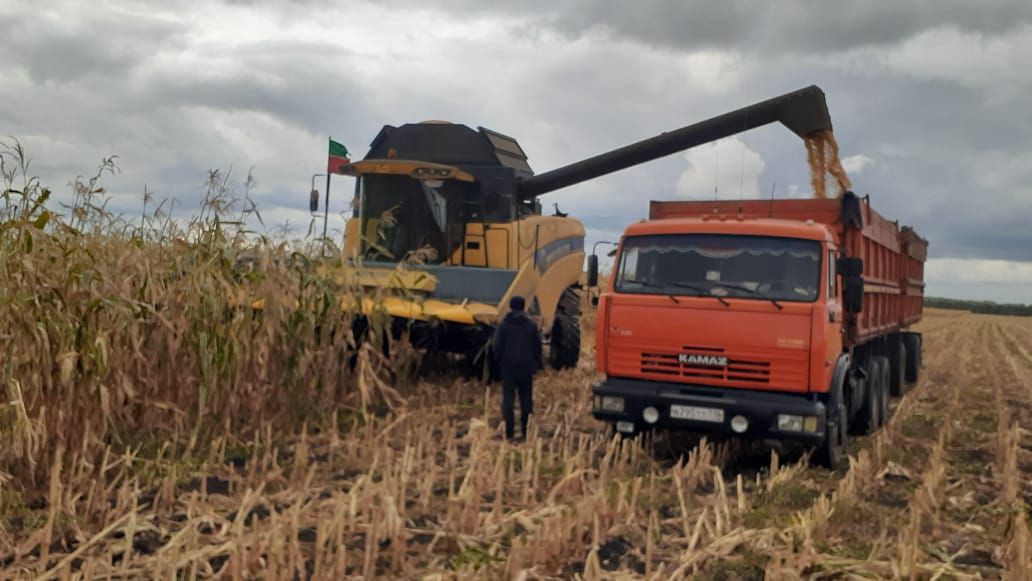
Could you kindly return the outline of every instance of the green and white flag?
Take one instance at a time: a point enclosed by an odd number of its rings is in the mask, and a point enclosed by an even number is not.
[[[346,165],[350,164],[349,153],[346,147],[342,144],[329,138],[328,165],[327,172],[331,174],[340,173],[340,169]]]

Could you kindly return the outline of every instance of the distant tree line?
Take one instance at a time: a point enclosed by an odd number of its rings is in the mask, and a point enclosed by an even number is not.
[[[1032,305],[1026,304],[1018,304],[998,303],[990,301],[978,301],[933,297],[925,297],[924,302],[925,307],[964,310],[980,314],[990,314],[1020,316],[1032,316]]]

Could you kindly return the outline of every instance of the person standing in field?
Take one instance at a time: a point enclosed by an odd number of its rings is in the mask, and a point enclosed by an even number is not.
[[[519,397],[521,428],[521,439],[526,439],[528,419],[533,410],[532,391],[533,374],[542,366],[542,348],[540,334],[536,324],[525,314],[525,300],[519,296],[513,296],[509,302],[510,310],[497,327],[492,342],[492,352],[498,367],[502,381],[502,414],[504,419],[506,438],[510,440],[514,439],[514,397],[518,391]]]

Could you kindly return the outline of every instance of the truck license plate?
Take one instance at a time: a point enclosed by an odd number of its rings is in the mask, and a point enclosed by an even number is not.
[[[672,405],[670,411],[671,417],[679,419],[718,423],[722,423],[724,419],[724,410],[716,408],[701,407],[693,406]]]

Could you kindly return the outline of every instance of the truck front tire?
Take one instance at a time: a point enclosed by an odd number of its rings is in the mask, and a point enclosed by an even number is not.
[[[824,441],[815,451],[813,458],[815,463],[831,470],[835,470],[844,465],[846,461],[845,447],[848,439],[847,432],[848,417],[842,391],[842,385],[838,384],[828,395]]]
[[[882,405],[880,392],[888,387],[884,383],[885,374],[880,363],[884,358],[880,357],[869,357],[864,368],[867,376],[861,406],[857,414],[853,428],[854,433],[864,435],[873,434],[881,424],[881,411]]]

